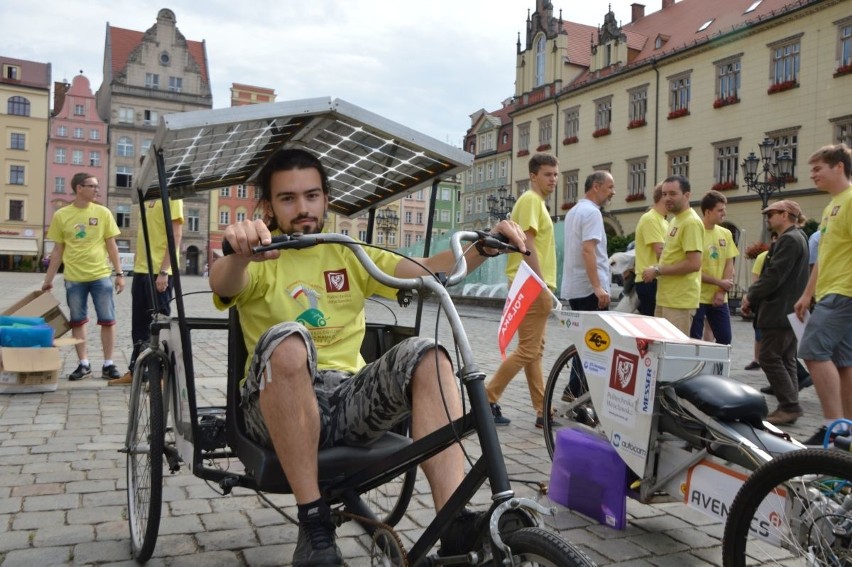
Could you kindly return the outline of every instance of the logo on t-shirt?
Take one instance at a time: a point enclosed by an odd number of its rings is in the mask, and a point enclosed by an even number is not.
[[[341,292],[349,292],[349,284],[348,275],[346,269],[340,269],[342,270],[328,271],[324,272],[326,290],[328,293]]]
[[[90,217],[88,220],[89,227],[90,226],[97,226],[98,224],[98,218],[94,217]]]
[[[678,229],[678,227],[674,226],[676,227],[672,227],[670,232],[669,235],[671,237],[675,237],[677,233]]]
[[[721,247],[725,247],[727,246],[727,242],[726,239],[722,238],[720,238],[719,241],[719,246]]]
[[[832,217],[836,216],[839,214],[841,207],[840,205],[836,205],[832,210],[830,214]]]

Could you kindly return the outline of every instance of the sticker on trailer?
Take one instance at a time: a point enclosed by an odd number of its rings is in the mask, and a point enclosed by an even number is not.
[[[636,354],[614,349],[613,352],[608,385],[604,401],[604,413],[612,419],[622,424],[630,426],[635,425],[636,412],[635,408],[637,383],[637,375],[639,367],[639,358]]]

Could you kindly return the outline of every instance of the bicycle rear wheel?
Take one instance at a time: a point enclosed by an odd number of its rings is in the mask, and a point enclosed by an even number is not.
[[[533,527],[528,527],[516,530],[506,534],[505,543],[511,550],[513,565],[520,566],[561,567],[594,567],[595,563],[579,549],[556,534],[541,528]]]
[[[560,354],[550,372],[544,392],[543,427],[546,446],[549,454],[552,459],[555,448],[556,431],[567,421],[578,423],[592,427],[596,427],[599,423],[593,405],[589,400],[588,391],[588,386],[580,358],[576,346],[572,345]]]
[[[403,517],[413,495],[417,472],[416,464],[388,482],[364,493],[362,499],[373,514],[382,522],[390,526],[395,526]],[[395,433],[405,436],[409,436],[410,420],[405,420],[391,429]]]
[[[127,464],[126,468],[127,480],[128,516],[131,539],[132,555],[137,562],[143,563],[150,558],[155,548],[161,515],[165,429],[161,383],[164,372],[163,361],[154,353],[138,360],[134,373],[130,405],[131,414],[128,429]]]
[[[723,544],[723,564],[727,567],[742,567],[748,564],[769,564],[852,567],[852,455],[835,449],[807,449],[781,455],[757,469],[741,487],[731,506],[725,528]]]

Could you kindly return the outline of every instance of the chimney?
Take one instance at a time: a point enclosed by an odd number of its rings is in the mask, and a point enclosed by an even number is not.
[[[631,19],[631,23],[635,22],[645,16],[645,5],[637,3],[631,4],[632,12]]]
[[[662,0],[662,9],[664,10],[674,5],[675,1],[676,0]]]

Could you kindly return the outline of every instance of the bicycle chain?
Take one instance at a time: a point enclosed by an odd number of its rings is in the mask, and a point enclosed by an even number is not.
[[[387,536],[389,541],[393,541],[396,546],[401,563],[392,567],[409,567],[410,565],[405,547],[400,537],[391,526],[382,522],[338,509],[335,513],[342,517],[354,520],[374,526],[375,530],[373,534],[373,545],[375,546],[378,539],[383,535]]]

